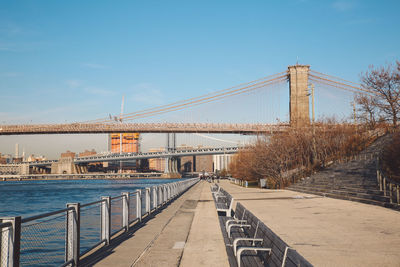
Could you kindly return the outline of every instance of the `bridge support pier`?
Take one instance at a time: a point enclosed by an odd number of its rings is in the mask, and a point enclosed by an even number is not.
[[[309,68],[311,67],[308,65],[295,65],[288,67],[289,79],[290,101],[290,122],[291,126],[300,127],[304,126],[309,125],[310,121],[308,82]]]

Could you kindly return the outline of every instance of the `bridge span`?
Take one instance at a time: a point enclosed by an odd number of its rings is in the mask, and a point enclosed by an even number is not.
[[[67,124],[44,124],[22,125],[0,125],[0,135],[16,135],[49,134],[74,134],[97,133],[175,133],[224,133],[247,134],[247,135],[263,133],[274,133],[286,130],[289,126],[289,124],[239,124],[217,123],[71,123]]]
[[[211,155],[232,154],[237,153],[241,147],[225,147],[223,148],[211,148],[189,149],[170,151],[139,153],[125,153],[119,154],[115,153],[103,155],[96,155],[92,156],[80,157],[73,158],[73,163],[76,164],[98,162],[121,161],[126,161],[139,159],[162,158],[167,158],[189,156]],[[49,166],[53,163],[58,162],[58,160],[48,160],[44,161],[26,162],[11,164],[7,164],[7,166],[17,165],[21,165],[26,164],[30,166],[40,167]]]

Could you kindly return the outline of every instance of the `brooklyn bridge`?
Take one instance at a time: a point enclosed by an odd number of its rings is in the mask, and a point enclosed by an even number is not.
[[[242,134],[249,135],[280,132],[291,126],[303,126],[310,123],[310,99],[314,93],[314,89],[318,91],[318,85],[327,87],[331,89],[343,90],[358,94],[373,94],[372,92],[355,83],[336,77],[312,70],[309,65],[292,65],[285,71],[212,93],[199,96],[164,105],[117,116],[111,116],[90,121],[62,124],[34,124],[0,125],[0,135],[48,134],[70,134],[93,133],[119,133],[123,132],[144,133],[209,133]],[[289,121],[276,123],[199,123],[195,122],[187,123],[174,122],[140,123],[132,123],[131,121],[156,117],[163,114],[179,111],[184,111],[196,106],[200,106],[209,103],[223,101],[232,97],[241,95],[262,89],[267,89],[272,86],[288,82],[289,86]]]

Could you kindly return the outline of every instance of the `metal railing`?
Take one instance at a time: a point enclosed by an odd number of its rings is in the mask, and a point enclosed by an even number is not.
[[[135,221],[141,221],[143,217],[155,211],[179,195],[198,182],[198,177],[186,180],[140,189],[133,192],[124,192],[118,197],[103,196],[99,201],[84,204],[76,203],[67,203],[67,208],[22,219],[21,216],[0,218],[0,267],[7,267],[24,265],[35,266],[47,266],[51,265],[68,266],[78,266],[79,259],[100,245],[109,245],[113,237],[124,231],[128,231]]]
[[[390,198],[390,202],[391,204],[396,203],[394,204],[400,205],[400,183],[391,179],[384,172],[381,168],[380,163],[380,157],[378,157],[377,160],[376,172],[377,174],[377,181],[379,186],[379,190],[384,193],[384,196]]]

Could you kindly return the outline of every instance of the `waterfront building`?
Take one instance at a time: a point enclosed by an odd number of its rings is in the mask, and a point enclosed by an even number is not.
[[[229,165],[232,160],[233,156],[234,155],[228,154],[224,154],[226,155],[213,155],[213,171],[215,172],[225,170],[229,171]]]
[[[113,153],[135,153],[139,152],[139,142],[140,134],[138,133],[115,133],[109,135],[109,150]]]
[[[155,171],[164,172],[165,168],[165,159],[163,158],[152,158],[148,160],[149,168],[151,170]],[[165,148],[152,148],[154,149],[149,149],[149,152],[161,152],[165,151]]]

